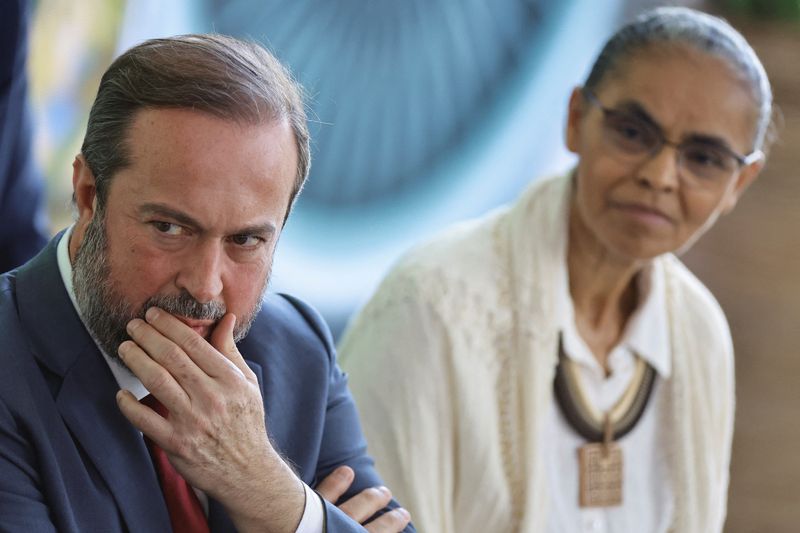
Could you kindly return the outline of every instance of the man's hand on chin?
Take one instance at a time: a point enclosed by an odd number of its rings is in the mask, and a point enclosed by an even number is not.
[[[119,356],[143,384],[170,412],[166,419],[138,402],[130,392],[123,390],[116,395],[120,410],[133,424],[166,452],[173,466],[193,486],[202,490],[224,505],[239,531],[294,531],[303,515],[305,495],[302,483],[270,444],[265,426],[265,413],[257,379],[239,353],[233,340],[234,315],[228,314],[218,323],[208,342],[194,329],[161,309],[149,308],[145,320],[133,319],[127,328],[132,340],[122,343],[119,348]]]

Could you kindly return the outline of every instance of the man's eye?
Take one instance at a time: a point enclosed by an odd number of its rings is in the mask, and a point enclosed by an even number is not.
[[[255,247],[263,242],[263,238],[253,235],[233,235],[230,240],[238,246],[243,247]]]
[[[183,229],[180,225],[172,223],[161,221],[155,221],[151,223],[156,230],[161,233],[166,235],[173,236],[177,236],[183,233]]]

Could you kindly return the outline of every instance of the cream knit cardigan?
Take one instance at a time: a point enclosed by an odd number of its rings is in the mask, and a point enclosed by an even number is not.
[[[499,533],[544,531],[548,506],[548,493],[539,434],[548,405],[553,399],[552,386],[557,349],[555,315],[556,273],[565,267],[566,224],[571,181],[567,177],[535,182],[514,205],[457,227],[432,242],[415,249],[397,265],[349,328],[340,347],[341,362],[349,374],[369,445],[380,472],[398,500],[410,510],[418,530],[425,533]],[[671,426],[673,438],[667,445],[675,504],[673,531],[693,533],[721,532],[725,514],[734,405],[733,353],[728,327],[720,307],[705,287],[671,254],[654,259],[654,272],[665,279],[674,373],[664,384],[668,400],[662,423]]]

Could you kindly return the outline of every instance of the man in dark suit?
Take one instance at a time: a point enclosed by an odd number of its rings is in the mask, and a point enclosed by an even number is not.
[[[398,507],[372,467],[344,375],[338,369],[327,327],[310,307],[286,295],[264,296],[274,250],[289,210],[306,177],[309,164],[308,129],[299,90],[277,60],[259,46],[222,36],[188,36],[148,41],[121,55],[104,75],[89,120],[83,146],[73,165],[73,189],[79,219],[32,261],[0,278],[0,529],[12,531],[356,531],[413,531],[406,511]]]
[[[27,75],[26,71],[28,22],[30,17],[30,2],[23,0],[5,0],[0,8],[0,272],[5,272],[23,263],[43,248],[47,241],[47,219],[45,211],[43,182],[35,169],[32,151],[32,130],[27,102]]]

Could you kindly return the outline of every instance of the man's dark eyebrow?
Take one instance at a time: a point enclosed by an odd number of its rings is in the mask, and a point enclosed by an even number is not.
[[[264,224],[248,226],[237,230],[232,234],[237,235],[252,235],[264,237],[265,239],[270,237],[276,233],[276,229],[274,225],[270,223],[266,223]]]
[[[202,232],[206,229],[196,220],[187,214],[160,203],[145,203],[138,208],[140,215],[161,216],[173,220],[178,223]],[[270,223],[264,223],[243,227],[232,232],[233,235],[257,235],[266,237],[270,237],[276,233],[276,229],[274,225]]]
[[[187,214],[160,203],[146,203],[138,207],[138,212],[142,215],[155,215],[165,217],[173,220],[183,225],[199,230],[203,229],[202,225],[196,220]]]
[[[615,110],[633,114],[637,118],[643,121],[656,130],[663,136],[663,129],[659,123],[651,117],[649,113],[635,100],[624,100],[614,107]],[[681,143],[692,142],[697,142],[712,146],[719,147],[732,152],[732,149],[727,141],[720,137],[703,133],[690,133],[677,141]]]

